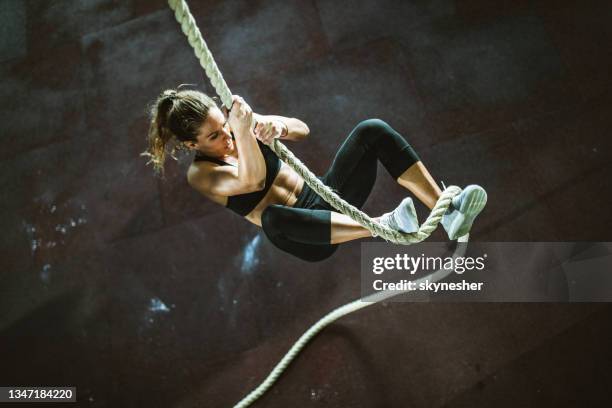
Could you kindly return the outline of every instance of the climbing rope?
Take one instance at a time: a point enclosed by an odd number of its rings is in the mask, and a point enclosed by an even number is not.
[[[286,163],[303,178],[306,184],[335,209],[353,219],[371,232],[373,236],[379,236],[388,241],[398,244],[412,244],[420,242],[428,238],[438,225],[450,205],[453,198],[462,191],[458,186],[450,186],[443,191],[428,217],[415,233],[404,233],[382,226],[366,214],[341,198],[330,188],[324,184],[276,138],[270,147],[279,158]],[[373,304],[384,301],[408,291],[381,291],[338,308],[329,313],[307,330],[291,348],[262,383],[235,406],[237,408],[247,407],[267,391],[291,362],[309,341],[326,326],[346,315]],[[194,52],[225,107],[229,109],[232,104],[232,95],[191,13],[185,0],[168,0],[169,5],[194,51]],[[452,269],[440,269],[413,282],[418,283],[427,280],[434,282],[443,279],[451,273]],[[466,248],[465,244],[458,244],[454,257],[462,256]],[[467,243],[469,236],[468,233],[457,241],[461,243]]]

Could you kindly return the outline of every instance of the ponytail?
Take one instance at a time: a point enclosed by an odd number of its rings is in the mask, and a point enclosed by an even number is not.
[[[146,164],[152,164],[155,173],[164,177],[164,166],[166,158],[166,148],[173,136],[166,125],[168,116],[176,97],[176,91],[172,90],[166,90],[159,96],[150,110],[150,124],[148,132],[148,149],[140,155],[145,156],[150,158]]]

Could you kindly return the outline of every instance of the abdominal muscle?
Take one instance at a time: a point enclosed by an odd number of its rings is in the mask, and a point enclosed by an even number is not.
[[[291,168],[283,162],[281,162],[281,167],[272,185],[263,198],[251,212],[244,217],[254,224],[261,226],[261,216],[264,210],[270,205],[277,204],[292,207],[296,202],[299,195],[303,188],[304,180]]]
[[[282,161],[281,166],[278,173],[275,178],[272,185],[263,198],[250,213],[245,216],[247,220],[256,225],[261,226],[261,216],[264,210],[269,206],[274,204],[287,206],[291,207],[295,204],[304,184],[304,180],[291,168]],[[213,201],[227,208],[228,197],[213,195],[206,195]]]

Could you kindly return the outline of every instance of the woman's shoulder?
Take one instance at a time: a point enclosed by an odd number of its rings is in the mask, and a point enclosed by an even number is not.
[[[187,180],[189,185],[194,189],[207,197],[223,206],[225,206],[227,202],[227,197],[213,193],[213,186],[215,183],[215,171],[219,170],[222,166],[216,164],[211,162],[192,162],[187,171]]]
[[[193,161],[189,166],[186,174],[189,184],[193,185],[194,182],[200,181],[210,175],[219,165],[215,163],[207,161]]]
[[[202,161],[197,161],[193,160],[187,169],[187,180],[192,180],[196,178],[203,177],[212,172],[221,165],[208,161],[200,160]]]
[[[219,162],[204,160],[195,161],[194,159],[190,164],[187,170],[187,181],[193,186],[195,184],[201,185],[208,180],[212,179],[215,175],[220,174],[232,173],[235,171],[234,167],[238,167],[237,164],[229,163],[219,160],[217,161]]]

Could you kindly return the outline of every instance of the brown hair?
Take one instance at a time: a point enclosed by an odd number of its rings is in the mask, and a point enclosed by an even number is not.
[[[184,141],[196,141],[199,129],[206,120],[210,109],[218,105],[218,101],[197,90],[181,89],[180,85],[177,89],[169,89],[162,92],[152,104],[149,111],[150,123],[148,134],[148,149],[141,154],[150,158],[147,164],[152,163],[156,173],[164,176],[164,163],[168,154],[176,160],[176,151],[185,150]]]

